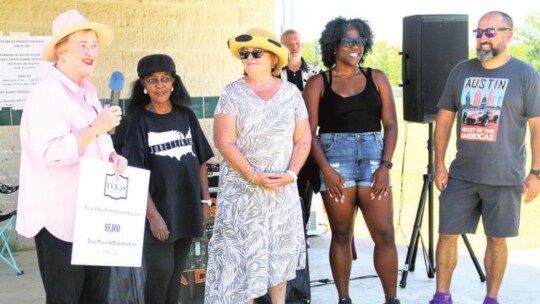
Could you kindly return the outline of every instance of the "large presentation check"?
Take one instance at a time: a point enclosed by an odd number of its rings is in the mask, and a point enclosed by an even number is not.
[[[137,267],[141,266],[148,187],[150,171],[129,166],[121,176],[115,176],[112,167],[112,163],[90,158],[82,157],[80,167],[80,178],[77,203],[72,256],[71,264],[80,265],[93,265]]]

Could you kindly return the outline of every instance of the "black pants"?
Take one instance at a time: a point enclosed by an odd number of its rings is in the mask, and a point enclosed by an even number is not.
[[[296,278],[287,282],[286,295],[286,303],[310,303],[311,297],[309,267],[308,253],[306,250],[306,268],[301,270],[296,270]],[[302,202],[303,220],[304,232],[307,240],[307,224],[309,220],[311,208],[311,204],[313,195],[313,188],[310,181],[301,173],[297,181],[297,185]]]
[[[171,243],[145,243],[143,249],[146,275],[145,292],[145,303],[150,304],[159,304],[161,303],[174,304],[178,303],[180,288],[180,278],[185,266],[186,261],[189,255],[192,239],[187,237],[186,239],[180,239]]]
[[[299,194],[302,200],[303,220],[304,226],[307,230],[307,223],[308,223],[311,211],[311,205],[313,194],[313,188],[310,181],[302,176],[299,176],[297,183]]]
[[[39,267],[46,295],[46,303],[50,304],[77,303],[107,303],[110,280],[110,274],[111,268],[102,266],[89,266],[71,265],[72,243],[66,242],[59,239],[54,236],[45,229],[42,229],[35,237],[36,249]]]

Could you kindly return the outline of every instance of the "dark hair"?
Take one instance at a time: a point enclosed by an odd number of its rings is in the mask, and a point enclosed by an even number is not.
[[[318,40],[321,48],[323,64],[330,69],[335,65],[335,53],[342,38],[346,36],[347,31],[352,28],[355,29],[366,39],[364,47],[364,51],[359,64],[363,63],[367,55],[372,52],[373,40],[373,34],[367,21],[358,18],[352,19],[346,19],[342,17],[337,17],[326,24],[325,28],[321,34],[321,38]]]
[[[134,82],[132,89],[132,93],[131,96],[130,101],[127,107],[127,114],[128,116],[134,113],[138,110],[143,108],[151,102],[149,95],[143,93],[144,87],[139,79]],[[173,75],[175,80],[173,86],[174,89],[171,93],[170,100],[172,104],[182,107],[189,107],[191,104],[191,98],[180,77],[177,74]]]

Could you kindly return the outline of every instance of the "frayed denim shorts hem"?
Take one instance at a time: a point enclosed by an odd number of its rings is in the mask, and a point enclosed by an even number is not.
[[[319,140],[324,153],[331,167],[339,173],[345,180],[345,187],[370,187],[372,182],[373,174],[379,167],[382,155],[384,141],[381,132],[367,132],[363,133],[325,133],[319,135]],[[320,191],[326,191],[323,174],[320,172],[321,180],[321,187]]]

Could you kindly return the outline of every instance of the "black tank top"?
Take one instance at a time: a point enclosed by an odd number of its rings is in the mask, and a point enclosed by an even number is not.
[[[363,91],[356,95],[348,97],[343,97],[334,92],[331,87],[332,81],[332,72],[329,73],[330,82],[328,80],[326,74],[321,72],[325,86],[323,95],[320,100],[319,109],[319,134],[326,133],[353,133],[374,132],[381,131],[381,111],[382,105],[380,95],[372,79],[372,69],[368,68],[367,73],[362,69],[360,69],[366,78],[366,85]]]

